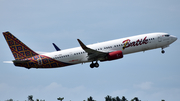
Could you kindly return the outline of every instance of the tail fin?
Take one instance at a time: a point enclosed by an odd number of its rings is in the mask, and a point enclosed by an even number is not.
[[[3,34],[6,40],[13,55],[16,60],[19,60],[32,57],[32,56],[39,55],[37,53],[32,50],[23,43],[9,32],[3,32]]]

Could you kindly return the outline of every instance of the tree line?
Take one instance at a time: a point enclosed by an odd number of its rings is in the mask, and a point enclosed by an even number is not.
[[[138,97],[134,97],[133,99],[130,100],[127,100],[127,98],[125,98],[125,96],[122,96],[122,98],[119,98],[119,96],[116,97],[112,97],[108,95],[105,97],[105,101],[141,101],[141,100],[139,100],[139,98]],[[37,99],[35,100],[33,99],[33,95],[30,95],[27,97],[28,99],[27,101],[45,101],[45,100],[39,100],[39,99]],[[97,101],[93,99],[93,97],[90,96],[89,98],[87,98],[87,100],[83,100],[83,101]],[[57,100],[62,101],[64,100],[64,97],[58,97]],[[9,99],[5,101],[16,101],[12,99]],[[161,101],[165,101],[165,100],[161,100]],[[70,100],[70,101],[72,101]],[[26,100],[25,100],[26,101]]]

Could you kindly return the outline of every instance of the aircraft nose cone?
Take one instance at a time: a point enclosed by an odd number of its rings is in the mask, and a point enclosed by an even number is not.
[[[177,40],[178,38],[174,36],[172,36],[172,38],[173,42]]]
[[[179,38],[175,37],[175,41]]]
[[[179,38],[176,37],[174,37],[174,41],[175,41]]]

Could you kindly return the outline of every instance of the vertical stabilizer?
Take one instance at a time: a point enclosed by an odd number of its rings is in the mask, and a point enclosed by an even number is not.
[[[3,34],[6,40],[13,55],[16,60],[19,60],[32,57],[39,54],[37,54],[37,53],[32,50],[23,43],[13,35],[9,32],[3,32]]]

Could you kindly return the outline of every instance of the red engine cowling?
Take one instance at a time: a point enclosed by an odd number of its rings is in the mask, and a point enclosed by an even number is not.
[[[100,60],[103,61],[109,61],[117,59],[123,58],[123,54],[122,51],[113,51],[115,52],[110,52],[106,58],[105,60]]]
[[[115,51],[110,53],[109,53],[107,61],[108,60],[112,60],[116,59],[123,58],[123,54],[122,51]]]

